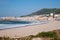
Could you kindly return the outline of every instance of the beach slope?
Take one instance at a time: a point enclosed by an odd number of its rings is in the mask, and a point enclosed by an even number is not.
[[[0,30],[0,36],[3,37],[3,36],[8,37],[23,37],[31,35],[35,35],[40,32],[50,31],[58,29],[60,29],[60,21],[54,21],[50,22],[46,24],[34,25],[22,27],[13,28],[9,29]]]

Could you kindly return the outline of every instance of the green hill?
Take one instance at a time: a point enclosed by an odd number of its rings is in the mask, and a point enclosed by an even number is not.
[[[27,16],[37,15],[46,14],[48,14],[52,13],[59,14],[60,12],[60,8],[55,8],[47,9],[49,8],[45,8],[40,10],[39,10],[35,12],[33,12]]]

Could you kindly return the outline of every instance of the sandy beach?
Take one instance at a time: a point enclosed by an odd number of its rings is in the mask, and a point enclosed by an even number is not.
[[[31,35],[35,35],[40,32],[50,31],[58,29],[60,29],[60,21],[50,21],[49,23],[45,24],[38,25],[34,25],[23,27],[18,28],[20,27],[16,28],[9,29],[1,30],[0,31],[0,36],[3,37],[1,36],[12,37],[23,37]]]

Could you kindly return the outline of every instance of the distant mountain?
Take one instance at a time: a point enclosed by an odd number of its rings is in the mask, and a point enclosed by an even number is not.
[[[47,14],[53,13],[58,14],[60,13],[60,8],[55,8],[47,9],[49,8],[45,8],[40,10],[39,10],[28,15],[29,16],[36,15]]]

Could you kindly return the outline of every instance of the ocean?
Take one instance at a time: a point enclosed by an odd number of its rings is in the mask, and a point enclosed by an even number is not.
[[[37,21],[32,22],[30,21],[11,21],[5,20],[1,20],[0,23],[0,29],[4,29],[17,27],[21,27],[29,25],[41,24],[45,23],[47,22]]]

